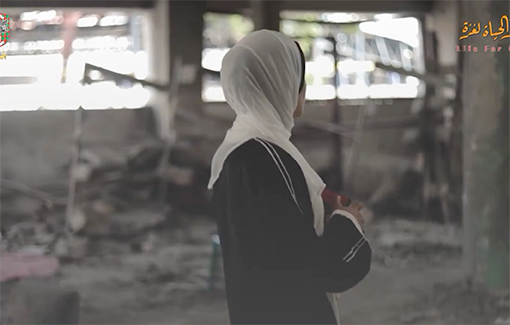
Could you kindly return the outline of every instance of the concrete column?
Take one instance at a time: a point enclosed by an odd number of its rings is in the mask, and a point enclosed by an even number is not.
[[[149,60],[149,74],[148,79],[163,84],[168,84],[170,80],[170,45],[169,26],[170,28],[168,13],[169,1],[165,0],[157,0],[155,7],[151,13],[145,14],[148,21],[144,34],[148,36],[146,39],[147,53]],[[161,138],[165,139],[171,137],[171,123],[170,118],[171,114],[168,93],[158,91],[151,89],[153,93],[152,105],[157,122],[158,133]]]
[[[509,86],[508,82],[509,68],[509,40],[496,41],[476,35],[460,41],[459,45],[471,46],[471,52],[464,52],[463,83],[463,129],[464,193],[463,198],[464,256],[465,266],[469,276],[482,275],[489,287],[507,289],[509,284],[509,147]],[[482,26],[489,21],[498,24],[502,14],[508,12],[508,4],[501,1],[466,1],[462,2],[461,16],[463,20],[475,23],[480,22]],[[495,53],[490,49],[495,46]],[[502,48],[498,53],[498,45]],[[485,51],[487,45],[489,51]]]
[[[252,17],[254,24],[254,30],[266,29],[278,31],[280,30],[280,17],[281,5],[280,1],[271,1],[255,0],[251,0],[251,5]]]
[[[169,63],[169,52],[170,48],[169,43],[169,18],[167,12],[168,12],[169,2],[164,0],[157,0],[155,7],[150,14],[146,14],[145,18],[148,21],[147,28],[144,32],[144,34],[149,37],[146,38],[147,54],[149,57],[149,79],[164,84],[169,82],[169,74],[170,70]]]
[[[457,58],[457,53],[455,50],[455,44],[458,39],[458,33],[462,26],[458,26],[459,19],[457,9],[457,1],[440,1],[434,3],[433,11],[426,17],[427,28],[431,31],[436,33],[438,44],[438,62],[442,68],[452,68],[455,66]]]
[[[206,11],[206,1],[193,1],[171,0],[169,4],[170,42],[170,54],[171,70],[178,58],[182,58],[181,83],[179,90],[179,109],[192,110],[197,113],[202,113],[203,109],[202,94],[202,78],[203,74],[201,66],[203,45],[203,35],[204,23],[203,16]]]

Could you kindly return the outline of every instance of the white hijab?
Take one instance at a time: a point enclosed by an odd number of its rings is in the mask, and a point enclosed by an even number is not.
[[[302,74],[301,55],[296,43],[290,38],[278,32],[266,30],[260,30],[250,34],[237,43],[226,55],[222,61],[221,76],[221,83],[227,102],[237,114],[236,118],[231,129],[227,133],[225,139],[213,157],[210,182],[207,188],[212,189],[221,172],[225,161],[231,152],[246,142],[257,137],[266,140],[279,146],[292,156],[300,166],[306,179],[314,216],[314,225],[317,235],[321,236],[324,229],[324,208],[321,194],[325,187],[324,182],[311,167],[298,150],[290,141],[291,131],[294,125],[293,113],[297,105],[299,89]]]

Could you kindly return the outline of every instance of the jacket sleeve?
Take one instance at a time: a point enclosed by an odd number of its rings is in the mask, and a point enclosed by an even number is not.
[[[263,273],[270,272],[272,277],[279,278],[286,283],[310,283],[326,292],[339,292],[347,290],[362,280],[369,271],[370,261],[370,249],[364,238],[350,219],[341,215],[336,215],[328,222],[323,237],[318,237],[313,226],[313,217],[302,213],[290,192],[289,187],[278,166],[263,146],[256,143],[248,146],[244,145],[231,154],[224,165],[221,188],[225,193],[223,210],[226,214],[219,223],[220,228],[228,229],[228,233],[223,235],[222,241],[229,250],[243,260],[243,268]],[[306,182],[301,171],[290,167],[288,169],[294,187],[304,189],[307,193]]]
[[[327,223],[323,236],[319,239],[323,252],[319,279],[326,292],[336,293],[346,291],[353,287],[366,277],[370,270],[372,253],[370,246],[359,225],[353,216],[348,213],[341,211],[334,211],[331,220]]]

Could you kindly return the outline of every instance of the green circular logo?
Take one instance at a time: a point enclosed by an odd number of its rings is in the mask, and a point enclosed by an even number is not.
[[[4,46],[8,41],[10,28],[9,27],[9,16],[6,14],[0,13],[0,47]]]

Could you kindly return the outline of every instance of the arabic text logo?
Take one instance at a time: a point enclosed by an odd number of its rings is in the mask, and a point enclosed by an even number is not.
[[[509,19],[508,15],[502,15],[499,23],[500,27],[496,29],[490,20],[484,27],[484,30],[482,34],[484,38],[488,36],[493,37],[493,40],[510,38],[510,32]],[[481,26],[480,22],[475,23],[471,23],[466,21],[463,25],[462,34],[458,39],[461,40],[469,37],[473,35],[478,35],[481,30]]]
[[[9,38],[9,16],[6,14],[0,13],[0,47],[1,47],[7,43]]]

